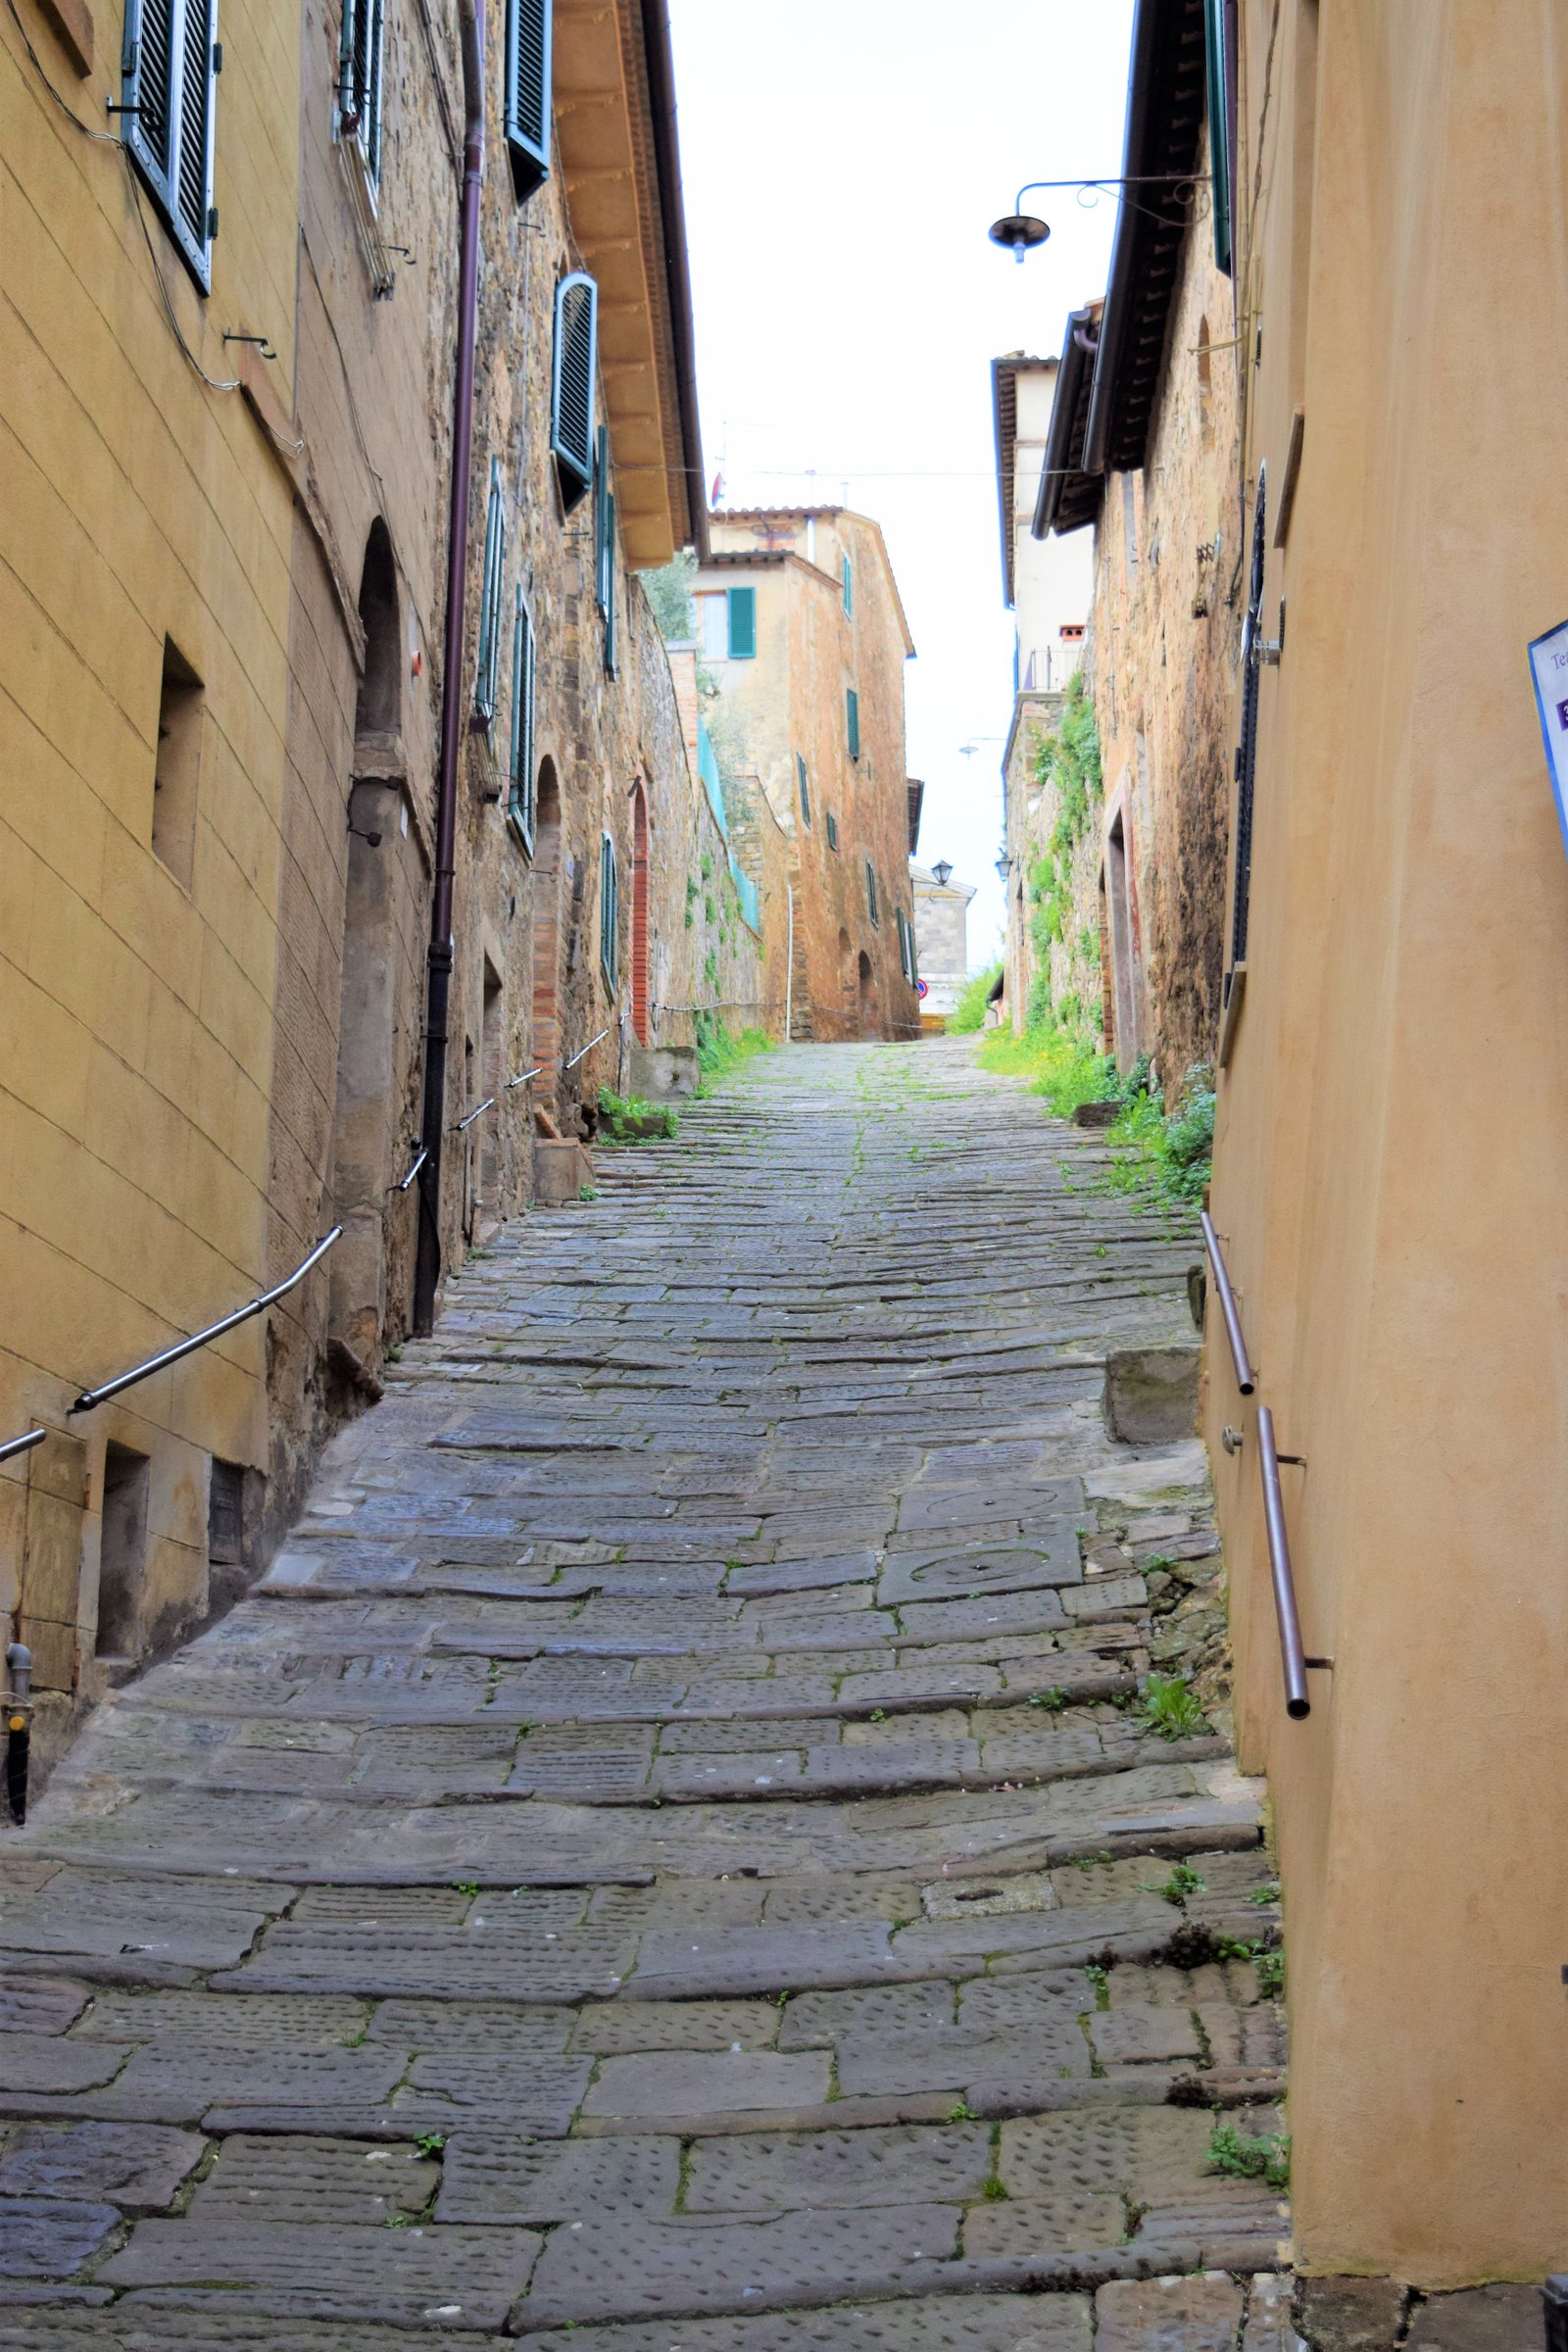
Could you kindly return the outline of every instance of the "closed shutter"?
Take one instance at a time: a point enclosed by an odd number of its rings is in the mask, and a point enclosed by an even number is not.
[[[612,548],[610,525],[610,439],[608,427],[600,425],[596,438],[594,497],[596,598],[601,615],[608,615],[611,601],[610,586]]]
[[[499,460],[493,458],[487,511],[480,605],[478,650],[474,697],[474,715],[487,728],[493,720],[497,705],[502,620],[502,600],[507,533],[504,493]]]
[[[728,657],[733,660],[755,659],[757,648],[756,592],[754,586],[731,587],[728,592]]]
[[[551,448],[558,465],[564,504],[568,511],[591,489],[594,469],[597,335],[597,285],[591,276],[578,272],[564,278],[557,294]]]
[[[607,526],[605,662],[606,672],[612,678],[617,675],[618,660],[617,637],[617,616],[614,584],[614,551],[616,501],[612,495],[607,499]]]
[[[1250,893],[1259,679],[1261,663],[1261,614],[1266,558],[1266,467],[1260,463],[1255,507],[1249,603],[1243,637],[1243,691],[1241,736],[1236,755],[1237,798],[1231,956],[1231,969],[1247,961],[1250,909]],[[1229,999],[1232,973],[1226,973],[1225,994]]]
[[[509,813],[530,855],[534,846],[535,805],[534,767],[536,688],[536,653],[533,627],[519,585],[516,590],[513,658],[513,706]]]
[[[505,131],[516,198],[520,203],[549,176],[551,156],[552,54],[553,0],[506,0]]]
[[[877,888],[875,875],[870,859],[865,859],[864,866],[868,913],[873,927],[879,927],[879,917]]]
[[[1228,67],[1225,50],[1226,16],[1224,0],[1203,0],[1206,61],[1206,102],[1211,172],[1211,203],[1216,267],[1226,273],[1233,268],[1233,203],[1229,130]]]
[[[612,996],[617,988],[618,962],[618,873],[613,842],[608,833],[602,836],[601,892],[601,962],[607,984]]]
[[[842,557],[842,579],[843,609],[846,616],[853,616],[854,609],[853,578],[853,565],[849,555]]]
[[[127,0],[122,100],[128,148],[187,264],[205,293],[210,287],[211,246],[218,224],[213,203],[214,97],[218,64],[216,0]]]
[[[797,754],[796,760],[800,808],[803,822],[808,829],[811,824],[811,810],[808,770],[804,756]]]
[[[839,834],[836,816],[830,809],[826,815],[826,832],[827,844],[830,851],[837,852],[839,845]]]
[[[852,689],[846,689],[847,736],[849,754],[854,760],[860,757],[860,728],[858,691]]]

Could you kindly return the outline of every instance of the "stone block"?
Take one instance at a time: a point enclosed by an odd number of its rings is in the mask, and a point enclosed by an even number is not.
[[[129,2215],[165,2211],[204,2152],[205,2142],[199,2133],[141,2123],[133,2125],[92,2122],[65,2126],[25,2124],[15,2132],[0,2168],[0,2197],[108,2200]]]
[[[1196,2276],[1115,2280],[1101,2287],[1096,2296],[1096,2352],[1232,2352],[1242,2318],[1242,2290],[1235,2280],[1216,2271]]]
[[[552,1206],[574,1204],[579,1200],[582,1188],[593,1183],[593,1165],[589,1152],[575,1140],[535,1137],[533,1149],[535,1205]]]
[[[69,2278],[100,2248],[121,2219],[114,2205],[49,2197],[0,2196],[0,2278]]]
[[[1497,2283],[1433,2296],[1415,2307],[1405,2340],[1411,2352],[1539,2352],[1543,2334],[1542,2291],[1535,2285]]]
[[[670,1045],[648,1048],[633,1046],[628,1058],[629,1090],[633,1096],[656,1103],[686,1100],[695,1094],[701,1076],[696,1048]]]
[[[1301,2280],[1297,2305],[1297,2326],[1312,2352],[1387,2352],[1396,2342],[1404,2312],[1404,2292],[1393,2279],[1347,2277],[1325,2277]]]

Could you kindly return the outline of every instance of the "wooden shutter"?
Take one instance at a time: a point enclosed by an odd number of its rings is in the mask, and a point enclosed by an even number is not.
[[[853,616],[854,609],[853,578],[852,559],[846,554],[841,560],[843,608],[846,616]]]
[[[534,782],[536,654],[533,627],[519,585],[516,589],[513,656],[513,704],[509,813],[530,855],[534,846]]]
[[[873,927],[879,927],[879,917],[877,888],[875,875],[870,859],[865,859],[864,870],[869,917]]]
[[[516,198],[520,203],[549,176],[551,157],[552,57],[553,0],[506,0],[505,131]]]
[[[609,515],[610,502],[610,439],[608,426],[600,425],[596,439],[594,485],[594,509],[596,598],[601,615],[607,615],[610,608],[610,576],[611,543]]]
[[[579,271],[564,278],[557,293],[551,449],[557,461],[565,508],[570,511],[592,487],[594,467],[597,337],[597,286],[592,277]]]
[[[601,963],[607,983],[612,996],[617,986],[618,958],[618,876],[614,844],[607,832],[602,838],[601,894]]]
[[[612,679],[618,672],[617,613],[614,579],[614,557],[616,502],[612,494],[607,501],[607,562],[605,634],[605,669]]]
[[[849,753],[854,760],[860,757],[860,734],[858,691],[852,689],[846,689],[847,737]]]
[[[756,589],[750,585],[728,589],[728,657],[733,660],[755,659],[757,648]]]
[[[210,288],[211,244],[218,225],[213,204],[214,86],[218,68],[216,0],[127,0],[122,93],[127,146],[186,262],[204,292]]]
[[[811,814],[808,768],[804,756],[797,754],[796,759],[799,799],[802,818],[805,825],[809,828],[811,824]]]
[[[500,462],[492,457],[485,535],[474,701],[474,716],[487,728],[494,718],[498,694],[503,587],[507,530]]]
[[[1211,204],[1216,267],[1226,273],[1233,268],[1233,217],[1224,0],[1203,0],[1206,64],[1206,103],[1211,173]]]
[[[1259,679],[1261,662],[1261,613],[1266,559],[1266,467],[1260,463],[1255,505],[1249,602],[1242,646],[1243,689],[1241,737],[1236,754],[1237,800],[1231,955],[1231,970],[1247,961],[1250,909],[1250,891]],[[1227,974],[1225,993],[1229,998],[1231,974]]]

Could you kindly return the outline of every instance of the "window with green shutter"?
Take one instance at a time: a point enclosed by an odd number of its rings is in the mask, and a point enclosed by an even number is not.
[[[505,132],[516,199],[521,202],[548,177],[551,160],[552,45],[553,0],[506,0]]]
[[[900,948],[901,969],[906,980],[911,985],[915,983],[917,975],[914,932],[912,922],[901,907],[897,912]]]
[[[536,644],[532,622],[519,585],[516,589],[513,654],[513,709],[508,813],[530,856],[533,852],[535,823]]]
[[[503,583],[505,567],[507,528],[503,483],[499,459],[492,458],[486,521],[480,602],[478,647],[474,694],[474,717],[486,729],[493,721],[497,706],[501,652]]]
[[[613,563],[616,504],[612,494],[607,501],[607,544],[608,548],[607,568],[604,657],[606,672],[613,679],[618,673],[617,619]]]
[[[732,660],[754,660],[757,650],[756,591],[753,586],[730,587],[727,593],[728,644],[728,658]]]
[[[617,987],[618,963],[618,873],[614,845],[609,833],[602,834],[600,924],[601,938],[601,964],[607,984],[612,997]]]
[[[860,730],[858,697],[854,688],[846,690],[847,739],[849,754],[852,759],[858,759],[860,755]]]
[[[803,822],[808,829],[811,824],[811,811],[808,768],[804,756],[797,754],[796,759],[800,810]]]
[[[610,438],[608,426],[600,425],[596,439],[594,489],[595,559],[596,566],[596,599],[601,615],[608,615],[611,603],[612,554],[610,524]]]
[[[122,65],[121,117],[125,144],[201,292],[210,291],[212,244],[218,224],[213,199],[215,82],[222,59],[217,41],[217,0],[127,0]]]
[[[1203,0],[1206,64],[1206,99],[1211,173],[1211,206],[1216,267],[1229,274],[1233,266],[1233,183],[1230,132],[1230,63],[1226,54],[1226,0]]]
[[[868,858],[864,861],[864,870],[868,914],[873,927],[879,927],[879,910],[876,879],[871,862]]]
[[[853,567],[851,558],[847,554],[841,559],[843,609],[846,615],[853,617],[854,610]]]
[[[839,829],[834,811],[828,810],[825,816],[826,837],[828,849],[836,853],[839,848]]]
[[[597,285],[586,272],[573,272],[563,280],[557,292],[550,449],[556,461],[565,508],[569,512],[592,487],[594,474],[597,339]]]
[[[343,0],[337,100],[339,136],[357,143],[371,188],[378,184],[381,138],[382,93],[383,0]]]

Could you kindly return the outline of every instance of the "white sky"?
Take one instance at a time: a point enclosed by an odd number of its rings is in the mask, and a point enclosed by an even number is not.
[[[1011,711],[1012,619],[1003,604],[989,362],[1009,349],[1055,354],[1067,310],[1103,290],[1115,211],[1109,196],[1089,211],[1066,189],[1025,200],[1054,228],[1051,242],[1020,266],[985,236],[1025,180],[1119,172],[1132,0],[671,0],[704,436],[710,479],[722,469],[727,504],[847,503],[881,520],[918,654],[908,668],[908,771],[927,780],[920,858],[951,860],[957,878],[980,887],[970,915],[970,965],[987,961],[1000,937],[1003,899],[994,868],[1001,836],[1000,740],[962,758],[957,747],[976,737],[1004,737]]]

